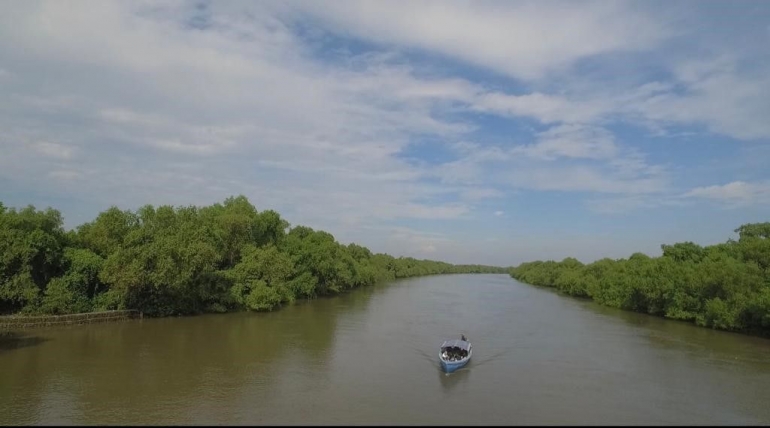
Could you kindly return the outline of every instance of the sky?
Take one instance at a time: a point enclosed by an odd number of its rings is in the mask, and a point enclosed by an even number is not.
[[[325,230],[344,244],[355,242],[377,252],[452,262],[509,266],[532,260],[624,258],[638,251],[656,257],[662,244],[691,241],[705,246],[727,241],[741,224],[770,221],[770,2],[636,1],[341,1],[3,1],[0,16],[0,202],[7,206],[59,209],[68,230],[91,220],[111,206],[133,210],[145,205],[209,205],[242,194],[259,210],[274,209],[291,224]]]

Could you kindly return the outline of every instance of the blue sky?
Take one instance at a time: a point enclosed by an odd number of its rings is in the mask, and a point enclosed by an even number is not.
[[[51,206],[62,211],[68,229],[90,220],[111,205],[133,210],[144,204],[208,205],[242,193],[259,209],[276,209],[290,222],[328,231],[343,243],[357,242],[379,252],[457,262],[509,265],[536,259],[626,257],[637,251],[658,256],[661,243],[692,241],[705,245],[726,241],[741,224],[770,220],[770,3],[763,1],[722,2],[356,1],[297,2],[223,1],[99,1],[5,3],[0,27],[0,201],[9,206]]]

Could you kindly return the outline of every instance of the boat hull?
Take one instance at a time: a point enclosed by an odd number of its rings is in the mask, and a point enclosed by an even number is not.
[[[440,347],[439,358],[440,363],[443,370],[448,373],[451,373],[465,366],[471,359],[473,350],[471,343],[466,340],[464,334],[461,339],[455,339],[445,340]],[[465,358],[457,360],[455,358],[462,355]]]
[[[441,363],[441,367],[446,373],[451,373],[464,367],[470,361],[470,357],[460,361],[446,361],[440,358]]]
[[[462,368],[467,365],[471,358],[471,354],[466,358],[459,361],[445,361],[439,354],[439,359],[442,369],[447,373],[451,373],[457,370]]]

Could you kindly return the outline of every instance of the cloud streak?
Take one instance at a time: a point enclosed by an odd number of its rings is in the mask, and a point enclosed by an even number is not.
[[[698,187],[687,192],[684,196],[691,198],[701,198],[722,203],[732,207],[737,207],[754,204],[770,204],[770,181],[754,183],[749,183],[742,181],[735,181],[722,185],[717,185]]]

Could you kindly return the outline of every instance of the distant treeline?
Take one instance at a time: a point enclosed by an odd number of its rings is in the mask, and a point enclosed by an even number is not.
[[[329,233],[302,226],[291,227],[277,212],[270,210],[259,212],[243,195],[206,207],[145,206],[134,212],[113,207],[99,214],[95,220],[65,232],[60,212],[50,208],[40,211],[31,206],[18,210],[0,205],[0,314],[64,314],[111,310],[136,309],[152,316],[245,310],[270,310],[297,300],[333,294],[382,281],[422,275],[456,273],[508,273],[506,268],[475,265],[456,265],[435,261],[393,257],[386,254],[374,254],[367,248],[356,244],[342,245]]]
[[[703,247],[690,242],[662,246],[663,256],[653,258],[637,252],[628,259],[611,260],[607,258],[585,265],[572,257],[560,261],[539,261],[524,263],[510,270],[510,275],[517,280],[534,285],[553,287],[569,295],[590,298],[603,305],[675,319],[688,321],[711,328],[770,336],[770,223],[745,224],[735,231],[740,235],[738,241],[730,240],[726,243]]]

